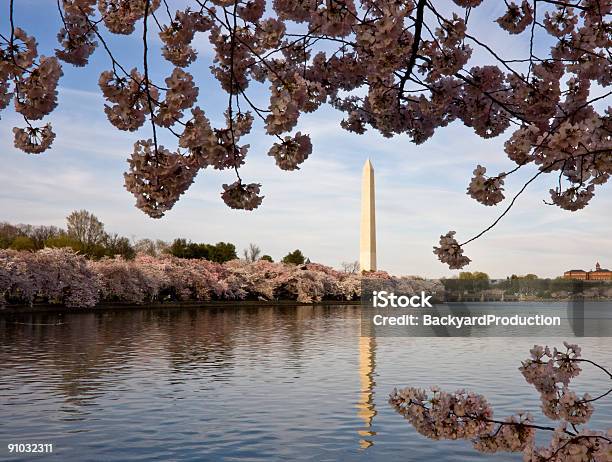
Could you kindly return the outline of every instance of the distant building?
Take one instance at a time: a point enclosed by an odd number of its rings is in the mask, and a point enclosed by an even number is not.
[[[574,269],[565,272],[563,277],[566,279],[572,279],[587,280],[588,278],[588,274],[586,271],[578,269]]]
[[[600,264],[597,261],[595,271],[585,271],[580,269],[576,269],[570,270],[565,272],[563,277],[566,279],[591,280],[612,280],[612,271],[608,269],[602,269]]]
[[[602,269],[599,263],[597,263],[596,266],[596,270],[593,272],[589,272],[588,275],[588,279],[591,280],[612,280],[612,271],[608,269]]]

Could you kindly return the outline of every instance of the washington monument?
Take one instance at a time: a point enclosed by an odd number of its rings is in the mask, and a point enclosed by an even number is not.
[[[376,236],[375,213],[375,193],[374,170],[369,159],[365,163],[363,168],[362,181],[361,214],[360,239],[360,267],[361,271],[376,271],[377,267],[376,260]]]

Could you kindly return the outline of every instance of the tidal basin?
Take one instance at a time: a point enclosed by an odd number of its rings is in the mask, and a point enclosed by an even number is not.
[[[8,443],[53,443],[53,454],[38,455],[36,460],[82,461],[334,460],[437,460],[520,461],[521,454],[489,455],[475,452],[468,441],[432,441],[420,435],[386,402],[393,387],[437,385],[449,391],[462,388],[486,395],[499,419],[519,411],[532,411],[538,423],[551,424],[540,412],[538,394],[517,371],[534,343],[561,346],[564,339],[580,344],[584,357],[610,367],[612,338],[417,338],[397,337],[361,338],[359,306],[228,307],[219,308],[144,309],[0,316],[0,460],[33,460],[32,455],[7,454]],[[598,370],[584,366],[582,375],[572,384],[576,391],[599,395],[607,390],[610,382]],[[588,427],[604,430],[612,425],[612,399],[599,401]]]

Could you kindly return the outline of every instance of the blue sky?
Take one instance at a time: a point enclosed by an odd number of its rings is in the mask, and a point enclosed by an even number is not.
[[[490,224],[502,208],[481,206],[464,193],[474,168],[480,162],[492,173],[513,168],[502,149],[509,132],[493,140],[483,140],[458,122],[438,130],[432,139],[417,147],[404,136],[388,140],[370,130],[361,136],[346,132],[338,126],[343,115],[327,107],[302,117],[296,129],[311,135],[314,152],[298,172],[280,171],[266,152],[273,141],[257,123],[252,134],[243,139],[252,146],[241,174],[247,182],[261,182],[265,198],[261,208],[253,212],[230,210],[219,198],[222,184],[235,181],[231,172],[201,171],[195,182],[175,207],[161,220],[152,220],[134,207],[134,197],[123,188],[123,174],[134,140],[150,136],[146,128],[135,134],[116,131],[106,119],[97,82],[100,72],[111,67],[108,58],[99,47],[86,69],[65,65],[60,87],[59,107],[48,118],[58,135],[51,150],[34,157],[13,148],[11,127],[22,123],[11,108],[0,114],[0,155],[4,158],[0,172],[0,221],[61,225],[71,210],[85,208],[95,213],[110,231],[136,238],[148,237],[169,240],[178,236],[204,242],[231,241],[241,250],[252,241],[277,260],[297,247],[314,261],[334,266],[358,258],[360,179],[364,159],[371,158],[376,172],[377,204],[378,259],[380,268],[398,274],[419,274],[432,277],[456,274],[437,261],[431,250],[441,234],[453,228],[462,242]],[[522,195],[509,215],[490,233],[466,247],[466,253],[473,261],[468,269],[484,271],[495,277],[532,272],[542,276],[555,276],[570,268],[591,269],[599,259],[603,266],[612,267],[612,197],[608,188],[602,188],[587,209],[573,213],[543,204],[555,179],[542,176]],[[60,26],[54,0],[17,0],[16,22],[38,38],[40,54],[50,55],[56,45],[55,36]],[[213,57],[205,35],[195,38],[199,56],[190,69],[200,86],[199,104],[219,126],[226,98],[208,72]],[[489,19],[502,15],[502,2],[484,2],[484,6],[474,9],[471,28],[482,31],[494,48],[509,57],[525,56],[526,41],[515,43]],[[141,64],[141,45],[137,37],[115,37],[105,32],[117,59],[128,69]],[[171,72],[157,51],[158,38],[152,35],[152,74],[158,81]],[[506,196],[512,196],[533,173],[532,168],[507,180]],[[0,31],[8,31],[8,0],[0,0]],[[266,89],[253,87],[252,96],[263,106],[268,106]],[[162,144],[175,148],[173,136],[161,135]],[[478,64],[486,57],[476,51],[473,63]],[[540,54],[544,56],[547,44],[538,43]]]

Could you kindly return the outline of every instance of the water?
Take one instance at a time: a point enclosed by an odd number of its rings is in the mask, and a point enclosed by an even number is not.
[[[6,444],[21,442],[53,442],[53,455],[38,455],[35,460],[81,461],[258,460],[468,460],[521,461],[520,454],[486,455],[475,452],[467,441],[435,442],[420,435],[387,405],[387,395],[396,386],[428,386],[436,384],[447,390],[466,388],[487,396],[499,418],[519,410],[532,411],[541,423],[551,423],[540,414],[537,394],[516,369],[534,342],[561,345],[562,339],[506,338],[360,338],[359,307],[318,307],[305,306],[209,309],[124,310],[112,312],[26,315],[0,318],[0,460],[30,460],[34,457],[9,455]],[[612,344],[611,338],[580,338],[584,356],[610,368]],[[595,369],[586,366],[574,389],[596,395],[606,390],[610,380]],[[600,429],[612,427],[612,397],[598,406],[589,426]]]

